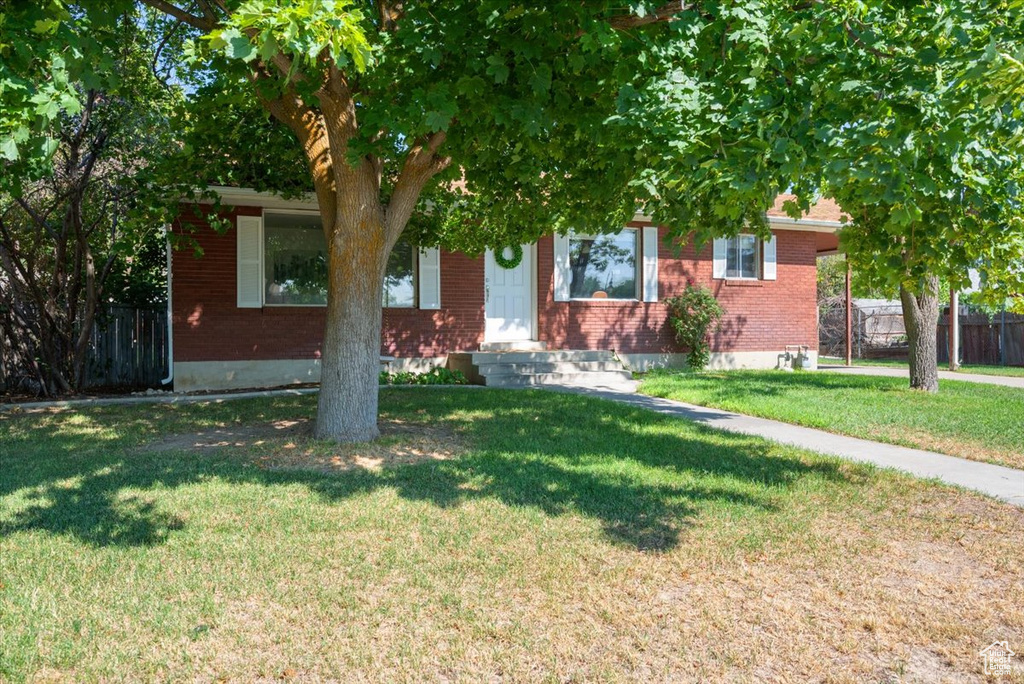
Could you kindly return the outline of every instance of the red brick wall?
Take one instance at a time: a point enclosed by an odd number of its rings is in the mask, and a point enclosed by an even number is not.
[[[813,233],[780,230],[775,232],[777,243],[777,281],[729,281],[713,279],[710,244],[698,256],[692,243],[683,246],[678,256],[662,242],[659,251],[659,300],[673,296],[684,288],[688,279],[711,288],[726,311],[720,331],[713,336],[712,352],[778,350],[788,344],[804,344],[817,350],[816,251]],[[666,322],[667,308],[663,302],[650,303],[616,300],[555,302],[553,296],[553,238],[547,237],[538,242],[539,306],[540,336],[552,348],[580,348],[611,349],[625,353],[678,352]],[[663,239],[668,229],[663,228],[659,232]]]
[[[193,236],[204,254],[197,259],[191,247],[175,251],[172,258],[174,358],[178,362],[290,359],[315,359],[320,357],[326,309],[319,307],[266,307],[262,309],[236,308],[236,234],[232,231],[219,235],[195,219],[184,219],[181,223],[196,227]],[[443,252],[441,256],[441,310],[384,309],[381,353],[402,357],[426,357],[446,354],[450,351],[477,349],[482,341],[484,325],[482,286],[483,278],[483,259],[471,259],[461,254]],[[225,216],[233,220],[237,215],[261,215],[260,208],[240,207]]]
[[[174,357],[178,361],[210,361],[292,359],[314,359],[320,356],[325,311],[318,307],[268,307],[261,309],[236,308],[235,232],[219,235],[196,220],[182,219],[182,223],[197,227],[193,234],[204,255],[198,259],[188,247],[173,254]],[[710,245],[697,258],[691,245],[684,246],[678,259],[663,245],[659,252],[660,299],[678,293],[688,278],[712,288],[728,313],[713,342],[713,351],[779,350],[785,344],[805,344],[817,349],[815,234],[777,230],[778,280],[747,283],[711,279]],[[538,243],[538,337],[552,348],[612,349],[626,353],[678,351],[665,324],[666,310],[664,303],[622,302],[553,302],[553,241],[549,236]],[[483,339],[484,321],[483,280],[484,260],[455,253],[441,253],[441,309],[436,311],[413,309],[385,309],[380,352],[398,357],[429,357],[478,348]],[[260,208],[242,207],[225,216],[260,215]]]

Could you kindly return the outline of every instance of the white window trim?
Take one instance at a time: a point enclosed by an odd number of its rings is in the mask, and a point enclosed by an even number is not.
[[[440,249],[437,247],[415,248],[417,274],[416,285],[416,308],[420,310],[441,310],[441,270]]]
[[[581,298],[571,296],[571,242],[574,238],[594,240],[604,235],[614,235],[618,233],[581,233],[571,230],[567,235],[567,245],[569,253],[566,262],[569,297],[567,301],[580,302],[600,302],[604,303],[615,302],[639,302],[643,299],[641,290],[643,277],[642,260],[641,229],[637,227],[623,226],[619,232],[630,230],[634,232],[636,244],[634,268],[636,272],[634,278],[635,291],[633,298],[595,298],[591,297]]]
[[[236,236],[235,271],[236,279],[236,307],[242,309],[262,309],[264,302],[264,282],[263,245],[264,239],[263,220],[262,216],[237,216],[234,221]],[[243,246],[251,245],[253,229],[255,232],[255,259],[243,259]],[[255,286],[253,291],[246,291],[246,276],[256,276]],[[254,268],[254,273],[248,270]],[[243,234],[243,225],[245,229]]]
[[[649,303],[658,302],[660,288],[658,263],[660,238],[658,226],[650,225],[639,229],[639,236],[642,242],[641,255],[643,281],[641,287],[642,301]]]

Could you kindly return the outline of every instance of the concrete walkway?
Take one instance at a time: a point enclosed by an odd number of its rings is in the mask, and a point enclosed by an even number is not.
[[[822,453],[903,471],[922,478],[934,478],[946,483],[977,491],[1024,508],[1024,471],[920,450],[838,435],[820,430],[698,406],[661,398],[597,389],[564,387],[556,389],[599,397],[669,415],[687,419],[708,426],[732,432],[756,436]]]
[[[996,376],[938,370],[939,380],[951,380],[1004,386],[1024,389],[1024,377]],[[819,364],[819,371],[835,372],[853,375],[877,376],[909,378],[909,370],[904,368],[877,366],[854,366],[848,367],[844,365]]]

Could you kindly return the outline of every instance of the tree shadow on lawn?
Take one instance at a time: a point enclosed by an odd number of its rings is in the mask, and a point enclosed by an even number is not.
[[[0,491],[29,498],[22,510],[4,516],[0,507],[0,535],[36,530],[74,537],[90,545],[131,547],[162,544],[171,534],[186,527],[182,517],[165,510],[174,501],[161,491],[212,480],[270,487],[301,484],[330,503],[389,487],[402,497],[448,509],[476,499],[496,499],[510,506],[535,508],[552,517],[574,513],[599,520],[609,540],[640,550],[666,551],[678,545],[682,531],[700,515],[703,506],[718,504],[773,511],[784,491],[809,477],[848,483],[862,479],[855,469],[842,472],[834,461],[808,462],[777,452],[763,440],[709,430],[646,411],[590,398],[541,392],[479,391],[432,392],[429,396],[412,391],[399,391],[381,399],[386,414],[426,423],[444,420],[467,445],[466,453],[452,460],[424,462],[376,471],[356,470],[339,473],[264,470],[254,465],[243,448],[226,448],[210,454],[191,451],[144,453],[114,444],[91,451],[92,456],[73,456],[67,451],[38,459],[13,457],[4,466]]]

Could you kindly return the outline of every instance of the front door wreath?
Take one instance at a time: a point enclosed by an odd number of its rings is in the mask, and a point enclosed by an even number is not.
[[[513,269],[519,265],[523,258],[523,249],[521,245],[509,245],[502,248],[494,250],[494,257],[495,263],[505,269]],[[511,251],[511,256],[506,256],[507,251]]]

